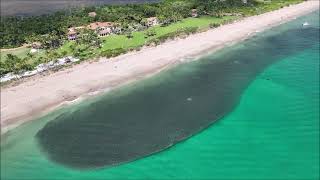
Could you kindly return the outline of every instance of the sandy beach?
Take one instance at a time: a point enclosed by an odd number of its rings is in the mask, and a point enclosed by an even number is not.
[[[13,86],[6,86],[1,88],[1,134],[25,122],[40,116],[60,106],[76,99],[97,92],[111,89],[138,79],[144,78],[173,65],[204,54],[205,52],[217,50],[229,44],[241,41],[249,37],[255,33],[280,24],[319,9],[319,1],[307,1],[299,4],[283,8],[279,10],[252,17],[245,18],[239,21],[204,32],[192,35],[184,39],[179,39],[167,42],[155,47],[147,47],[137,52],[133,52],[110,59],[102,58],[95,62],[85,62],[49,75],[43,76],[39,75],[29,78],[18,84]]]

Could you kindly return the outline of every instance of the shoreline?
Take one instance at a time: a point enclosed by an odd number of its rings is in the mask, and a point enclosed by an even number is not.
[[[307,1],[299,4],[294,5],[260,15],[248,17],[236,22],[203,32],[188,36],[188,38],[169,41],[155,47],[148,47],[136,52],[131,52],[111,59],[101,58],[96,62],[85,62],[45,76],[38,75],[27,79],[15,86],[1,87],[1,135],[23,123],[42,116],[47,113],[65,105],[80,101],[88,97],[94,96],[141,79],[148,77],[174,65],[180,63],[203,56],[209,52],[211,53],[229,45],[239,42],[248,38],[257,32],[265,30],[300,16],[308,14],[319,9],[319,1]]]

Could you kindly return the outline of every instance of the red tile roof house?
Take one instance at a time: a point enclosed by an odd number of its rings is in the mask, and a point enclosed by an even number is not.
[[[77,36],[77,33],[74,28],[69,28],[68,31],[67,36],[69,41],[70,40],[76,40]]]
[[[67,34],[68,40],[76,40],[77,38],[77,34],[78,34],[77,30],[85,28],[84,26],[80,26],[78,27],[74,27],[68,28],[68,33]]]
[[[115,32],[116,26],[116,24],[111,22],[94,22],[96,23],[92,23],[87,26],[87,28],[93,30],[100,36],[106,36],[111,34]]]
[[[100,36],[105,36],[109,35],[113,33],[117,33],[117,32],[121,31],[117,26],[117,24],[110,22],[94,22],[96,23],[91,23],[87,26],[73,27],[69,28],[68,31],[67,35],[69,40],[76,40],[77,38],[79,28],[80,29],[84,29],[84,28],[93,30],[94,31]]]

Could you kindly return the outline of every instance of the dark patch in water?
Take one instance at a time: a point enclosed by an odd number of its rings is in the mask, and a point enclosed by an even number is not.
[[[313,28],[291,30],[274,36],[256,38],[245,43],[245,47],[221,54],[220,59],[205,59],[180,66],[166,72],[166,79],[155,83],[145,84],[141,83],[129,93],[123,93],[122,95],[106,96],[99,100],[75,111],[67,113],[46,124],[44,128],[39,131],[36,136],[41,148],[51,160],[75,168],[94,168],[115,165],[133,160],[162,150],[202,130],[227,113],[231,111],[240,98],[241,94],[251,81],[265,68],[282,57],[301,51],[313,45],[315,40],[319,38],[319,29]],[[191,67],[191,72],[184,72]],[[157,78],[151,78],[146,81],[151,81]]]

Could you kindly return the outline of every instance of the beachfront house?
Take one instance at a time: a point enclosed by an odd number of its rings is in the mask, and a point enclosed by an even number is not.
[[[120,30],[119,29],[115,23],[111,22],[96,22],[89,24],[87,27],[87,28],[92,30],[96,32],[98,35],[103,37],[104,36],[111,35],[109,34],[118,33],[116,32]]]
[[[35,53],[39,51],[42,47],[42,44],[39,42],[33,42],[31,45],[30,53]]]
[[[195,18],[196,17],[198,17],[198,13],[197,9],[192,9],[191,12],[191,16]]]
[[[86,26],[80,26],[78,27],[72,27],[68,28],[67,36],[68,40],[76,40],[77,38],[77,34],[78,36],[79,30],[86,28],[84,27]]]
[[[86,26],[72,27],[68,29],[68,33],[67,34],[68,40],[76,40],[80,29],[89,29],[95,31],[98,35],[102,37],[105,36],[115,33],[119,33],[121,32],[121,28],[116,24],[111,22],[93,22],[95,23],[90,23],[90,24]]]
[[[97,13],[96,15],[96,12],[89,12],[88,15],[90,17],[96,17]]]
[[[97,32],[98,35],[102,37],[104,36],[108,36],[108,35],[112,34],[112,29],[110,27],[106,27],[104,28],[100,28]]]
[[[151,27],[159,24],[159,21],[157,17],[150,17],[146,19],[146,25],[147,27]]]
[[[68,28],[68,33],[67,34],[68,40],[76,40],[77,38],[77,33],[78,35],[77,28],[75,27],[70,27],[72,28]]]
[[[73,31],[68,31],[67,36],[69,41],[70,40],[76,40],[77,36],[77,32],[72,30]]]

